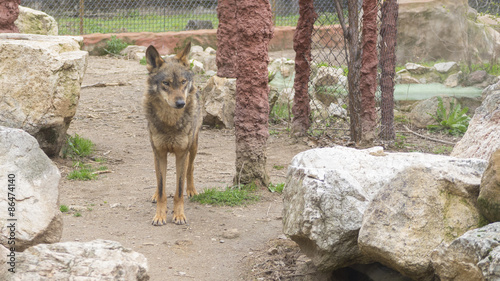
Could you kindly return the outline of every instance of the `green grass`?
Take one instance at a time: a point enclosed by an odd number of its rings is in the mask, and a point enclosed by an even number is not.
[[[453,149],[453,147],[451,146],[437,146],[439,147],[435,147],[432,152],[435,154],[438,154],[449,155]]]
[[[67,178],[71,180],[79,180],[83,181],[92,180],[97,178],[97,176],[94,172],[96,171],[90,166],[92,165],[81,163],[83,162],[77,162],[74,166],[77,168],[68,174]]]
[[[232,187],[228,187],[223,190],[216,188],[205,189],[204,192],[194,196],[190,200],[198,203],[205,204],[220,206],[236,206],[245,205],[259,200],[259,196],[252,193],[257,188],[254,186],[246,186],[242,188]]]
[[[273,168],[277,170],[281,170],[285,168],[284,167],[283,165],[274,165]]]
[[[60,205],[60,211],[64,213],[69,211],[69,207],[66,205]]]
[[[63,149],[63,158],[69,157],[73,159],[77,158],[81,158],[89,156],[93,153],[95,145],[91,140],[82,137],[77,134],[73,136],[69,136],[67,139],[66,145]]]
[[[274,184],[270,183],[268,187],[269,191],[275,193],[273,192],[282,193],[283,191],[285,183],[284,185],[284,183]]]
[[[76,217],[81,217],[82,216],[81,213],[77,212],[73,215]]]
[[[291,113],[291,109],[289,105],[288,104],[284,104],[276,103],[273,107],[270,113],[269,117],[269,121],[273,122],[274,123],[279,123],[283,121],[290,121],[293,116]]]
[[[83,34],[102,33],[146,32],[184,31],[189,19],[210,20],[215,30],[218,26],[219,22],[216,13],[196,14],[191,13],[181,14],[169,14],[168,11],[158,8],[156,13],[146,12],[142,12],[138,10],[124,10],[114,14],[99,18],[83,18],[82,24],[83,26]],[[59,35],[80,35],[80,18],[76,17],[68,17],[51,14],[56,18],[59,28]],[[293,14],[284,16],[274,16],[273,19],[274,26],[296,26],[299,18],[299,14]],[[315,24],[317,26],[335,24],[339,23],[338,18],[336,13],[325,13],[320,15]]]
[[[140,64],[143,65],[147,65],[147,60],[145,55],[140,61]]]

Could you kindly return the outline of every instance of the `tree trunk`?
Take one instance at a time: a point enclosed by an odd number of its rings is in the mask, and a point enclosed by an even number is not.
[[[376,119],[377,117],[375,107],[375,92],[377,88],[377,67],[378,63],[377,50],[377,17],[378,11],[377,4],[377,0],[363,0],[363,16],[362,39],[362,62],[359,89],[360,87],[361,101],[361,116],[362,137],[361,142],[365,145],[372,143],[375,138]]]
[[[311,52],[311,37],[315,21],[318,16],[314,11],[313,0],[299,0],[299,18],[293,39],[294,43],[293,46],[296,54],[295,59],[295,71],[294,88],[295,92],[294,99],[294,103],[292,108],[292,112],[294,116],[292,124],[292,135],[299,136],[305,135],[310,126],[310,110],[308,90],[308,85],[311,69],[310,70]]]
[[[20,0],[5,0],[0,2],[0,33],[18,33],[19,29],[17,27],[14,23],[18,17],[19,11]]]
[[[261,186],[267,186],[269,182],[269,177],[266,170],[266,145],[269,134],[268,129],[269,104],[268,99],[269,90],[268,83],[268,46],[273,34],[272,14],[269,0],[237,0],[236,5],[236,31],[238,35],[236,50],[239,59],[233,61],[236,65],[236,75],[237,79],[236,86],[235,128],[236,142],[236,175],[234,179],[235,184],[247,184],[253,182]]]
[[[236,78],[236,69],[237,53],[236,49],[238,41],[238,36],[236,26],[237,22],[236,15],[236,0],[218,0],[217,12],[219,23],[217,30],[217,50],[216,54],[217,74],[219,77]]]
[[[351,141],[355,142],[357,144],[361,141],[362,131],[360,120],[361,108],[359,86],[361,63],[361,57],[359,45],[359,30],[358,26],[359,18],[359,9],[358,0],[348,0],[348,18],[349,24],[347,28],[348,32],[347,37],[349,53],[348,60],[348,68],[349,106],[350,128]]]
[[[393,109],[394,105],[394,83],[396,59],[396,43],[398,8],[397,0],[385,0],[382,6],[382,20],[380,33],[382,38],[381,42],[380,54],[381,76],[380,80],[381,94],[381,128],[380,137],[385,140],[395,140],[394,121],[394,113]]]

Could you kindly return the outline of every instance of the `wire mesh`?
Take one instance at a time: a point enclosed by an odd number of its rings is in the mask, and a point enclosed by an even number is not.
[[[203,29],[214,29],[218,27],[217,10],[217,0],[135,0],[130,1],[124,0],[113,1],[109,0],[22,0],[20,5],[42,11],[54,17],[59,24],[59,35],[79,35],[95,33],[153,32],[177,31]],[[273,20],[276,26],[295,26],[298,19],[298,2],[291,0],[270,0],[273,13]]]
[[[318,0],[314,2],[314,7],[318,17],[314,25],[311,37],[312,42],[311,61],[311,74],[309,82],[309,94],[311,101],[311,132],[322,131],[329,128],[336,128],[338,133],[344,136],[349,135],[348,112],[348,90],[347,75],[348,71],[347,67],[348,55],[343,33],[333,1],[324,1]],[[342,1],[343,14],[346,22],[348,21],[347,5],[347,1]]]
[[[468,2],[470,7],[481,13],[486,13],[499,16],[500,10],[500,0],[469,0]]]

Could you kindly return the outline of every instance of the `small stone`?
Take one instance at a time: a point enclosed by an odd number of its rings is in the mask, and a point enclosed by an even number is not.
[[[274,247],[272,248],[271,248],[266,252],[270,255],[273,255],[278,254],[278,249]]]
[[[240,235],[240,231],[239,233],[238,229],[228,229],[230,230],[225,230],[222,235],[223,238],[230,239],[234,239],[239,237]]]
[[[110,205],[110,208],[114,208],[119,207],[122,205],[119,203],[114,203]]]
[[[191,240],[187,239],[182,239],[184,240],[179,240],[175,241],[175,244],[181,246],[188,246],[193,245],[193,242]]]

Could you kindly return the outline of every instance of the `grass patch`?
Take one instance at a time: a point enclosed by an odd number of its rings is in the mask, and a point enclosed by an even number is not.
[[[73,159],[76,158],[81,158],[89,156],[93,153],[95,145],[91,140],[82,137],[77,134],[73,136],[68,136],[65,147],[63,150],[63,159],[68,157]]]
[[[453,149],[453,147],[451,146],[437,146],[439,147],[435,147],[432,152],[435,154],[449,155]]]
[[[66,205],[60,205],[60,211],[64,213],[69,211],[69,207]]]
[[[95,171],[96,170],[92,168],[90,164],[85,164],[81,162],[77,162],[74,166],[77,168],[68,174],[67,178],[71,180],[80,180],[84,181],[96,179],[97,177],[98,176],[94,173]]]
[[[205,204],[220,206],[236,206],[245,205],[249,203],[254,202],[259,200],[259,196],[252,193],[257,189],[254,185],[249,186],[244,186],[243,188],[231,187],[227,187],[224,191],[217,188],[204,189],[204,192],[194,196],[190,200],[198,203]]]
[[[147,60],[145,56],[140,60],[140,64],[143,65],[147,65]]]
[[[82,216],[81,213],[77,212],[73,215],[76,217],[81,217]]]
[[[284,183],[274,184],[270,183],[268,187],[269,191],[274,193],[275,192],[280,193],[280,195],[283,191],[284,187]]]
[[[285,168],[284,167],[283,165],[274,165],[273,168],[277,170],[281,170]]]
[[[291,113],[291,110],[290,105],[286,104],[276,103],[273,107],[270,112],[269,118],[270,122],[275,123],[280,123],[283,121],[290,121],[293,116]]]

